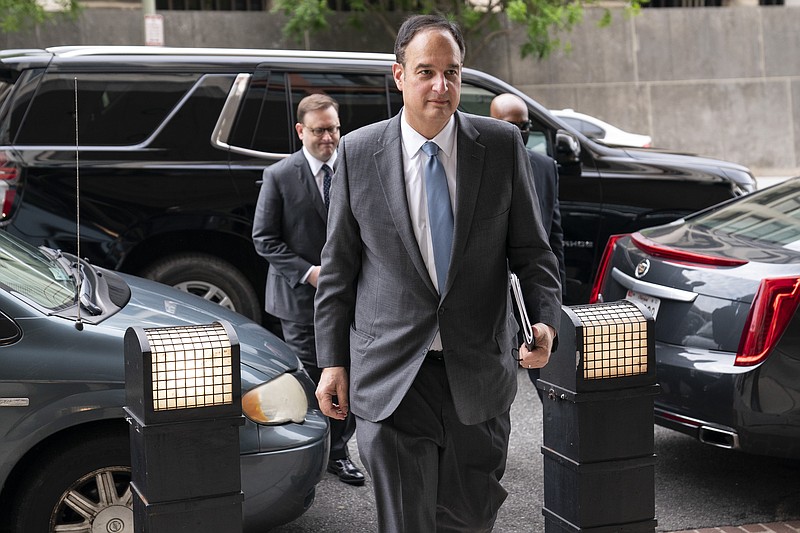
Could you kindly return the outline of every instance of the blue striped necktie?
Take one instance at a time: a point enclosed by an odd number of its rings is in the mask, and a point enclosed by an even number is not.
[[[440,295],[444,290],[446,277],[450,262],[454,226],[452,209],[446,175],[444,168],[437,156],[440,148],[434,143],[429,141],[422,145],[422,150],[429,156],[424,168],[425,184],[428,208],[428,219],[430,227],[438,288]]]

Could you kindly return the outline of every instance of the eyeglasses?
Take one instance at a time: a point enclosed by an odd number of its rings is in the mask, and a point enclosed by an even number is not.
[[[331,134],[329,135],[333,136],[337,135],[340,131],[340,126],[333,126],[325,128],[314,128],[308,127],[304,125],[303,127],[317,137],[322,137],[326,133]]]

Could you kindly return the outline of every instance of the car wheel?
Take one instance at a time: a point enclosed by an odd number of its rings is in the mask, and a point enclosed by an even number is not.
[[[25,473],[15,497],[11,532],[16,533],[71,531],[83,531],[124,532],[133,531],[133,501],[130,486],[131,477],[130,450],[126,432],[114,432],[107,434],[90,435],[59,442],[34,460],[34,466]]]
[[[245,276],[231,264],[214,256],[203,254],[182,254],[169,257],[149,267],[141,274],[145,277],[196,295],[246,316],[256,322],[261,323],[261,306],[253,288]]]

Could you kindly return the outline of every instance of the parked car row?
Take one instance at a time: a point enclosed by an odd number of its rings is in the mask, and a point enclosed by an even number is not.
[[[129,325],[161,327],[225,319],[236,327],[242,347],[242,391],[268,390],[278,378],[295,380],[304,394],[290,401],[305,402],[305,420],[271,426],[249,414],[240,437],[246,531],[261,530],[294,518],[310,506],[327,457],[327,423],[316,407],[312,384],[290,349],[264,329],[235,313],[269,324],[262,312],[267,265],[256,255],[250,236],[262,169],[300,149],[293,128],[297,102],[309,93],[324,92],[338,99],[343,132],[397,114],[403,101],[391,78],[392,55],[320,52],[87,46],[0,52],[0,231],[0,297],[0,503],[0,513],[14,518],[0,527],[16,533],[62,527],[104,529],[106,500],[100,498],[100,485],[117,487],[113,501],[129,501],[130,459],[123,411],[124,395],[122,336]],[[461,109],[488,116],[491,99],[504,91],[520,95],[528,104],[532,124],[528,147],[551,155],[559,163],[567,272],[567,304],[589,301],[592,278],[608,236],[675,220],[694,211],[754,191],[756,182],[745,166],[693,156],[610,146],[593,141],[511,86],[478,70],[464,69]],[[75,278],[89,276],[93,293],[75,297]],[[89,501],[97,512],[88,518],[73,506],[76,500]],[[147,277],[186,291],[182,292],[110,269]],[[85,328],[74,328],[79,305],[84,306]],[[86,261],[75,258],[78,233]]]
[[[75,252],[76,157],[79,161],[82,253],[95,264],[146,277],[193,292],[259,321],[262,314],[266,263],[255,253],[250,235],[262,169],[300,148],[294,129],[296,103],[309,93],[324,92],[338,100],[343,133],[398,113],[403,101],[391,77],[392,54],[142,47],[83,46],[0,52],[0,226],[29,242]],[[566,301],[585,304],[607,236],[665,222],[755,189],[753,175],[741,165],[706,158],[609,146],[593,141],[508,84],[480,71],[464,68],[461,110],[488,116],[490,102],[498,93],[513,92],[526,99],[532,124],[528,145],[558,160],[567,275]]]
[[[295,355],[276,336],[242,316],[193,295],[151,281],[105,270],[53,249],[34,247],[0,230],[0,517],[0,532],[13,533],[68,531],[133,531],[130,436],[123,408],[126,402],[123,337],[130,326],[153,328],[209,324],[224,319],[235,329],[240,348],[244,425],[240,429],[241,475],[245,532],[260,532],[292,520],[309,508],[315,498],[315,487],[323,475],[328,455],[328,425],[314,398],[315,387]]]
[[[656,423],[692,436],[710,445],[765,455],[800,458],[800,315],[797,311],[800,300],[800,176],[670,223],[610,238],[593,290],[592,301],[634,300],[644,305],[655,317],[655,352],[660,393],[655,400]]]

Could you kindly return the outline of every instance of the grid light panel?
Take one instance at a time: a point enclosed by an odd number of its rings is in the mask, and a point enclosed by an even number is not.
[[[152,359],[151,368],[153,392],[153,411],[195,408],[219,405],[228,405],[233,403],[231,344],[225,329],[220,323],[206,325],[163,328],[150,328],[144,330],[151,349]]]
[[[584,379],[590,380],[647,374],[648,337],[648,322],[636,306],[628,302],[622,301],[610,303],[571,307],[582,323],[583,337]]]

